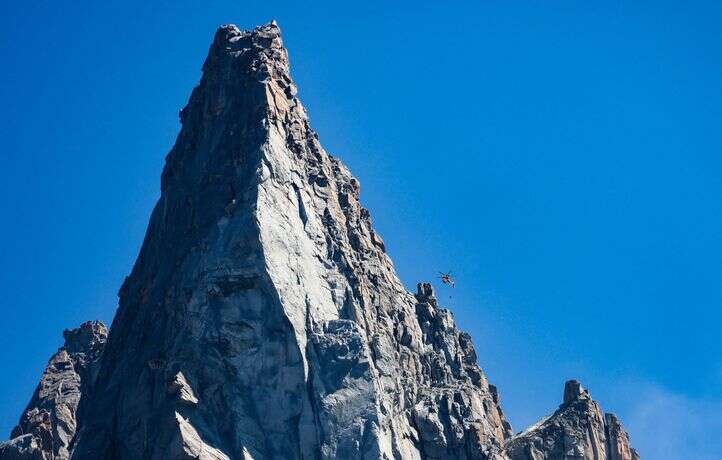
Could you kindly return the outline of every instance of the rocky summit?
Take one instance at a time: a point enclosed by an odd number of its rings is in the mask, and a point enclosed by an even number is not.
[[[638,458],[616,417],[603,413],[578,382],[567,382],[563,405],[553,414],[515,437],[501,409],[498,392],[481,371],[470,336],[456,328],[451,312],[439,306],[431,284],[419,284],[415,293],[408,292],[397,277],[381,236],[373,229],[369,212],[359,204],[360,185],[345,166],[323,149],[297,96],[278,25],[271,23],[246,32],[232,25],[219,28],[211,45],[200,82],[180,116],[182,128],[167,158],[161,180],[161,196],[153,211],[139,257],[120,290],[118,309],[106,341],[106,328],[96,321],[65,333],[65,344],[51,359],[37,389],[10,440],[0,445],[0,459],[387,459],[567,459],[630,460]]]
[[[569,459],[600,460],[639,460],[639,456],[629,443],[629,437],[614,414],[608,413],[603,416],[598,403],[591,399],[589,392],[576,380],[570,380],[565,384],[563,401],[558,410],[512,438],[505,444],[505,453],[512,460]]]

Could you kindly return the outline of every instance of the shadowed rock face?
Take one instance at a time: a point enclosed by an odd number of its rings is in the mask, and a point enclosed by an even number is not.
[[[534,425],[513,437],[506,445],[505,453],[512,460],[543,460],[548,459],[573,460],[639,460],[638,454],[629,446],[629,437],[613,414],[607,414],[603,417],[598,403],[591,399],[588,391],[576,380],[570,380],[565,385],[563,402],[555,413],[542,419]]]
[[[180,115],[183,126],[163,168],[160,199],[153,212],[138,260],[119,292],[119,305],[93,387],[84,391],[76,429],[64,438],[72,459],[312,459],[351,458],[374,459],[503,459],[512,432],[500,409],[498,393],[480,370],[470,336],[457,330],[451,313],[438,305],[430,284],[419,284],[415,294],[406,291],[396,275],[381,238],[372,227],[369,212],[359,204],[360,185],[343,164],[323,149],[296,94],[279,28],[273,23],[248,32],[224,25],[217,32],[203,68],[203,76]],[[620,426],[613,431],[620,453],[627,438]],[[606,449],[603,420],[601,436],[593,445]],[[36,438],[22,439],[22,449],[31,450]]]
[[[98,369],[98,362],[106,342],[107,329],[100,321],[85,322],[79,328],[64,331],[65,343],[51,358],[31,399],[18,424],[12,431],[10,441],[0,444],[0,458],[5,460],[16,459],[69,459],[71,444],[77,427],[82,418],[78,412],[81,399],[89,397]]]

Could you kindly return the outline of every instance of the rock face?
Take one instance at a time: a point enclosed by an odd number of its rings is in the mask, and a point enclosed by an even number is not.
[[[75,459],[442,459],[504,459],[518,450],[503,450],[513,435],[500,407],[498,393],[480,370],[470,336],[457,330],[451,313],[438,305],[430,284],[419,284],[415,295],[407,291],[398,279],[380,236],[372,228],[369,212],[359,204],[360,185],[343,164],[323,149],[296,94],[279,28],[273,23],[246,32],[224,25],[217,32],[203,68],[203,77],[180,114],[182,129],[166,160],[161,182],[161,197],[154,210],[138,260],[119,292],[119,305],[93,387],[83,394],[77,434],[53,435]],[[610,429],[619,452],[623,452],[627,438],[621,427]],[[34,438],[24,440],[21,448],[48,451],[47,444]],[[604,422],[600,420],[601,433],[593,445],[605,450]],[[511,440],[523,450],[522,437]]]
[[[12,431],[10,441],[0,444],[0,459],[68,459],[70,454],[69,450],[79,422],[83,419],[78,417],[79,405],[82,398],[90,397],[98,368],[98,360],[106,343],[107,329],[100,321],[85,322],[79,328],[64,331],[65,343],[51,358],[32,397],[18,424]]]
[[[629,446],[629,437],[615,416],[608,413],[603,416],[598,403],[591,399],[588,391],[575,380],[570,380],[565,385],[563,401],[558,410],[512,438],[506,445],[505,453],[512,460],[576,459],[591,460],[639,460],[638,454]]]

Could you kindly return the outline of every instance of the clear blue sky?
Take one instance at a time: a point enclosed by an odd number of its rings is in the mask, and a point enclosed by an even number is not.
[[[61,344],[61,330],[91,318],[113,319],[119,287],[136,257],[159,186],[160,168],[179,128],[178,113],[199,78],[201,65],[217,25],[232,22],[245,29],[276,18],[282,28],[301,96],[326,149],[345,161],[362,183],[362,200],[369,209],[408,288],[442,270],[452,270],[459,278],[456,290],[441,290],[441,297],[474,339],[482,368],[500,389],[503,405],[516,431],[557,407],[565,378],[581,378],[605,409],[621,415],[644,459],[678,459],[691,450],[695,459],[719,458],[722,426],[722,156],[722,5],[718,2],[499,2],[359,4],[348,6],[248,2],[126,2],[4,2],[0,8],[0,96],[5,108],[0,114],[0,292],[0,431],[6,436],[29,398],[48,357]]]

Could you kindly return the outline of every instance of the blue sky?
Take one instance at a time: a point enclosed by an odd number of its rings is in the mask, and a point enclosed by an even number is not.
[[[722,134],[722,4],[715,2],[482,2],[446,3],[287,4],[279,2],[123,2],[4,2],[0,7],[0,96],[6,107],[0,114],[0,237],[5,244],[0,254],[0,363],[0,433],[8,433],[27,401],[49,356],[62,342],[61,330],[91,318],[113,319],[119,287],[137,255],[151,209],[158,196],[160,170],[179,128],[178,113],[200,76],[200,68],[217,25],[232,22],[245,29],[276,18],[283,30],[299,92],[326,149],[346,162],[362,183],[362,200],[370,211],[402,278],[409,288],[445,269],[457,275],[457,289],[440,289],[440,297],[474,339],[482,368],[500,389],[503,405],[516,431],[557,407],[565,378],[581,378],[605,409],[620,414],[644,458],[677,459],[693,446],[698,459],[714,459],[722,449],[722,340],[718,337],[722,315]]]

